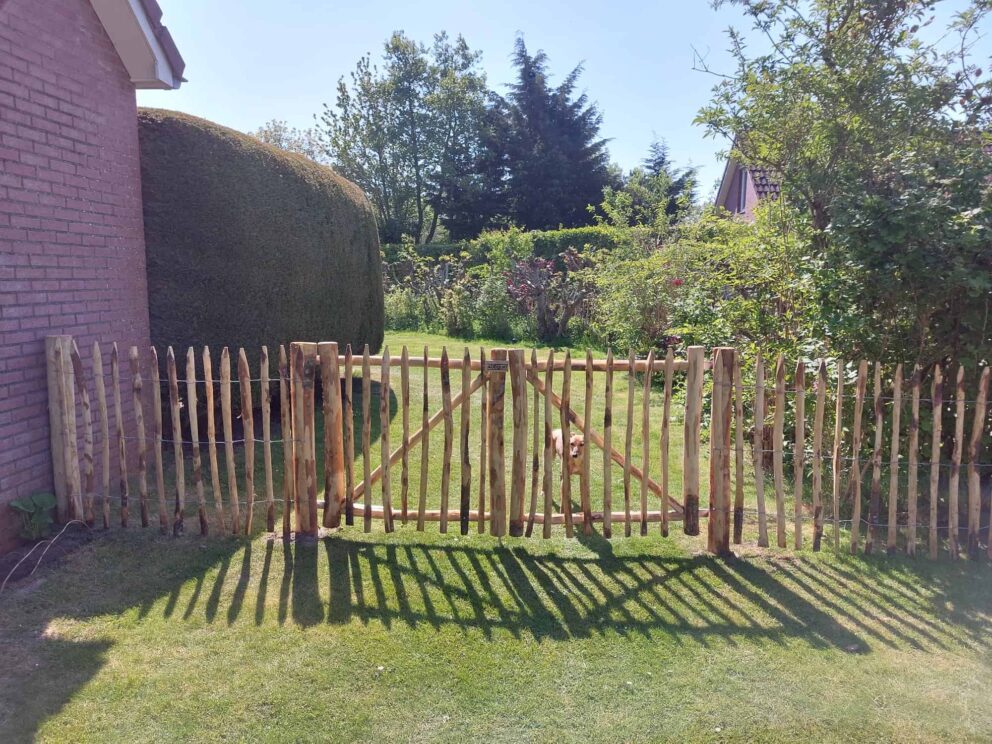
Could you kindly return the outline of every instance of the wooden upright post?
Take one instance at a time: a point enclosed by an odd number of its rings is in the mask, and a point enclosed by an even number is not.
[[[687,369],[683,461],[683,479],[684,533],[688,535],[699,535],[699,467],[703,377],[704,369],[704,348],[700,346],[692,346],[687,349],[688,371]]]
[[[71,363],[72,337],[67,335],[46,337],[46,355],[48,374],[50,437],[58,522],[65,522],[75,518],[83,519],[82,504],[80,490],[77,486],[81,480],[78,464],[76,434],[74,374]]]
[[[708,539],[708,550],[717,555],[728,555],[730,550],[730,442],[732,407],[732,389],[736,352],[733,348],[723,347],[714,349],[712,373],[713,377],[713,389],[711,402],[710,455],[710,481]]]
[[[320,362],[323,394],[325,491],[325,504],[323,518],[323,525],[331,529],[340,526],[341,516],[346,499],[345,482],[345,464],[341,384],[339,366],[338,346],[336,342],[326,342],[318,344]]]
[[[317,345],[313,343],[293,342],[290,349],[291,365],[291,395],[293,408],[294,468],[296,477],[294,490],[296,498],[296,530],[298,534],[316,537],[317,529],[314,412],[314,389]]]
[[[508,353],[508,357],[512,400],[513,422],[509,527],[510,536],[523,536],[524,526],[524,501],[526,481],[527,429],[527,405],[524,350],[515,348]]]
[[[508,365],[508,353],[506,349],[492,349],[490,353],[489,378],[487,406],[488,453],[489,457],[488,468],[489,473],[491,521],[490,532],[495,536],[504,536],[506,532],[506,506],[503,422],[506,369]]]

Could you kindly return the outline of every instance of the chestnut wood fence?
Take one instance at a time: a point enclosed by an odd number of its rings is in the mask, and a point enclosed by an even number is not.
[[[248,534],[261,525],[270,532],[316,536],[321,529],[380,522],[387,533],[400,524],[514,537],[549,536],[560,525],[566,536],[649,534],[652,525],[666,537],[674,524],[694,536],[707,519],[707,550],[719,555],[746,541],[768,547],[772,530],[776,546],[821,549],[825,521],[833,547],[857,550],[916,553],[922,534],[928,556],[991,553],[981,453],[987,445],[989,368],[982,369],[970,397],[963,368],[956,369],[953,401],[944,402],[941,368],[931,371],[928,399],[922,373],[861,362],[851,382],[844,365],[822,361],[789,365],[780,357],[767,375],[760,355],[745,379],[735,349],[690,347],[685,357],[605,358],[513,349],[435,355],[354,353],[333,343],[292,343],[272,360],[265,346],[257,357],[189,348],[184,358],[131,347],[126,354],[94,344],[85,361],[71,336],[47,339],[53,466],[60,519],[126,527],[135,519],[145,528],[156,518],[162,532],[184,533],[188,499],[196,508],[199,533]],[[573,478],[555,456],[551,431],[585,436],[580,476]],[[929,414],[928,449],[921,446],[921,421]],[[422,393],[411,394],[411,370],[421,379]],[[440,483],[432,482],[431,466],[440,463]],[[130,395],[132,414],[126,417],[121,403]],[[953,421],[953,433],[941,430],[946,415]]]

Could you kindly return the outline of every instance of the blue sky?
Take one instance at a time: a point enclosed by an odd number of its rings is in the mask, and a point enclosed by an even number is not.
[[[717,154],[728,145],[708,138],[691,122],[699,107],[707,102],[715,78],[692,70],[692,46],[705,53],[712,68],[725,69],[729,66],[725,30],[730,24],[747,27],[734,7],[714,11],[705,0],[678,2],[615,2],[508,0],[498,3],[470,3],[463,0],[330,2],[314,0],[161,0],[164,18],[186,61],[188,82],[178,91],[139,91],[139,104],[183,110],[243,131],[253,130],[271,118],[285,119],[293,126],[308,127],[324,102],[333,102],[335,81],[352,70],[358,58],[369,51],[377,57],[385,40],[396,29],[425,42],[440,30],[463,35],[471,47],[480,51],[490,86],[502,93],[514,74],[509,60],[516,34],[522,34],[530,50],[545,49],[556,80],[578,63],[585,63],[580,85],[604,112],[602,134],[610,139],[610,156],[626,169],[638,164],[654,135],[666,139],[676,162],[700,167],[701,194],[708,197],[723,168]]]

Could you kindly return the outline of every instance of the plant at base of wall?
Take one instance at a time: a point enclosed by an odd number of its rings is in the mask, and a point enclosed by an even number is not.
[[[33,542],[47,536],[53,521],[53,510],[56,506],[56,499],[53,494],[46,492],[39,492],[10,501],[9,505],[18,515],[21,521],[20,535],[23,539]]]

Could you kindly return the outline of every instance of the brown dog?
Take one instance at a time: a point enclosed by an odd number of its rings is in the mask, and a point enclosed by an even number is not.
[[[552,431],[552,438],[557,456],[567,462],[568,471],[569,475],[581,475],[582,469],[584,446],[584,436],[580,434],[574,434],[570,436],[568,459],[564,458],[563,433],[561,429],[556,429]]]

